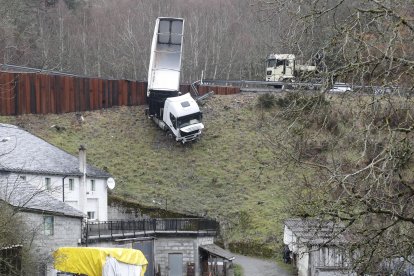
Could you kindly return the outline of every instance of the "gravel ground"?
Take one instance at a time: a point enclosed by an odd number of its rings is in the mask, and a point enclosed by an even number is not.
[[[291,276],[292,274],[279,267],[276,263],[268,260],[264,260],[256,258],[250,257],[235,254],[231,254],[235,256],[235,260],[233,262],[242,266],[244,272],[244,276]]]

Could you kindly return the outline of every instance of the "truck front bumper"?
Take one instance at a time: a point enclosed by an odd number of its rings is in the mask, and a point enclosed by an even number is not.
[[[187,133],[180,131],[180,136],[182,137],[177,137],[176,140],[181,142],[184,143],[195,140],[202,134],[201,130],[197,130],[189,133]]]

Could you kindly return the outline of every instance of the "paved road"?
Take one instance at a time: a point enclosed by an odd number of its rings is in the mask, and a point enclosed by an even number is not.
[[[244,276],[290,276],[292,275],[281,268],[274,262],[268,260],[264,260],[256,258],[239,255],[232,253],[235,257],[234,263],[243,266]]]

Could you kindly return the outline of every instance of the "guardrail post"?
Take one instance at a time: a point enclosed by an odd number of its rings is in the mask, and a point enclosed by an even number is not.
[[[100,240],[100,222],[96,223],[98,224],[98,236]]]
[[[146,227],[145,223],[146,219],[143,219],[143,226],[144,234],[146,237]]]
[[[121,219],[121,227],[122,235],[124,238],[124,231],[123,222]]]
[[[110,221],[110,230],[111,240],[113,237],[113,228],[112,221]]]

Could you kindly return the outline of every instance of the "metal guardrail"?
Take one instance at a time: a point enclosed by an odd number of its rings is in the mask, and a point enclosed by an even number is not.
[[[239,80],[222,80],[206,79],[202,79],[200,82],[203,84],[215,85],[234,86],[240,86],[242,91],[250,91],[246,88],[252,88],[253,93],[255,91],[255,87],[263,87],[277,86],[287,88],[291,90],[299,89],[303,88],[311,90],[319,89],[320,87],[324,85],[323,81],[317,82],[287,82],[265,81]],[[350,91],[356,91],[368,94],[379,95],[389,94],[400,95],[407,95],[412,96],[414,93],[414,89],[409,87],[396,86],[372,85],[368,85],[348,83],[343,83],[343,85],[350,87]],[[329,85],[326,88],[328,91],[341,83],[334,83]],[[258,88],[257,91],[261,91],[260,88]],[[262,91],[266,91],[266,89],[262,90]]]
[[[136,237],[149,234],[164,233],[201,233],[216,234],[219,229],[219,223],[213,220],[193,218],[175,218],[173,219],[152,219],[130,220],[109,221],[101,222],[88,222],[86,229],[86,243],[91,239],[115,239]]]

